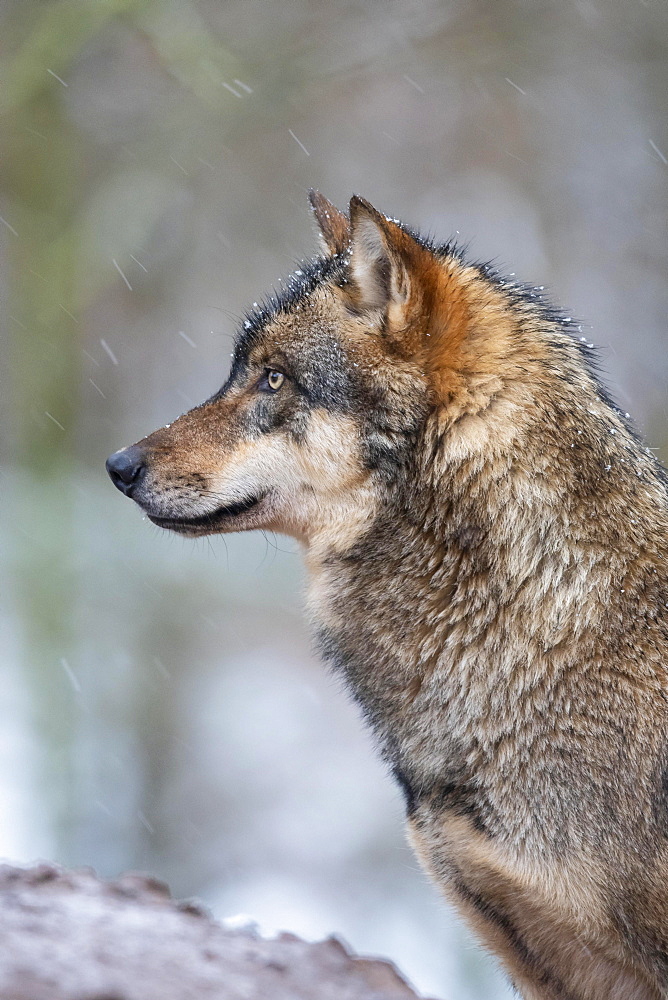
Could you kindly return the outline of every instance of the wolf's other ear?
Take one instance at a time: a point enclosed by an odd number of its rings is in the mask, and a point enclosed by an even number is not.
[[[347,249],[350,238],[350,225],[348,217],[336,207],[317,190],[311,189],[309,193],[309,200],[319,227],[322,246],[324,251],[334,255],[343,253]]]

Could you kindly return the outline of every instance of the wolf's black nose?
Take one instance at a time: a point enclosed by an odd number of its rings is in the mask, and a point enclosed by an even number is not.
[[[115,486],[127,496],[131,497],[142,476],[144,469],[144,457],[140,448],[134,445],[125,449],[118,451],[110,456],[106,463],[106,468],[111,479]]]

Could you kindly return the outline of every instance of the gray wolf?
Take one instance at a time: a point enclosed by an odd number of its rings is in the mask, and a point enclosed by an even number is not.
[[[454,245],[435,245],[355,196],[346,215],[317,193],[311,195],[323,253],[290,277],[285,291],[250,312],[240,328],[228,381],[208,401],[108,459],[110,477],[157,525],[191,536],[264,528],[299,538],[309,572],[308,611],[321,653],[345,679],[405,796],[410,838],[424,867],[503,964],[524,1000],[657,1000],[668,995],[668,485],[665,473],[608,397],[572,324],[544,301],[540,292],[468,261]]]

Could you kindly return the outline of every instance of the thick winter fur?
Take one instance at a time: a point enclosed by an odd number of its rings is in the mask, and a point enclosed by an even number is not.
[[[325,253],[292,275],[286,291],[249,315],[239,332],[230,379],[213,398],[135,445],[124,487],[157,524],[191,535],[262,527],[285,532],[302,540],[310,576],[309,610],[319,647],[357,699],[406,798],[410,838],[424,866],[506,968],[525,1000],[657,1000],[668,995],[668,492],[665,474],[606,396],[590,366],[589,349],[537,293],[467,261],[451,246],[434,246],[354,197],[347,217],[314,192],[312,202]]]

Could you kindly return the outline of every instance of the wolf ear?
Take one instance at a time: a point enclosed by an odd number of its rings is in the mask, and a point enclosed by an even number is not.
[[[334,255],[342,253],[347,249],[350,238],[350,225],[348,217],[336,207],[317,190],[311,189],[309,193],[309,200],[319,227],[321,243],[324,251]]]
[[[397,332],[407,326],[412,312],[421,299],[420,286],[426,252],[415,239],[396,223],[379,213],[369,202],[358,196],[353,196],[350,203],[351,249],[350,266],[353,301],[356,309],[363,312],[382,311],[388,333]]]

